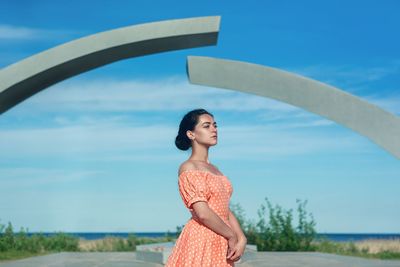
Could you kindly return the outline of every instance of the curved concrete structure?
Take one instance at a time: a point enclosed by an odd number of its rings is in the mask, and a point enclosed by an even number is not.
[[[123,59],[167,51],[210,45],[216,44],[219,30],[220,17],[206,17],[172,20],[144,24],[117,29],[84,37],[64,44],[37,54],[0,70],[0,114],[4,112],[38,92],[60,81],[92,69]]]
[[[190,82],[195,84],[230,89],[272,98],[304,109],[327,118],[347,127],[360,134],[365,136],[395,156],[400,160],[400,118],[368,102],[348,93],[323,83],[284,71],[264,66],[242,62],[205,57],[199,57],[189,56],[188,61],[188,73]]]

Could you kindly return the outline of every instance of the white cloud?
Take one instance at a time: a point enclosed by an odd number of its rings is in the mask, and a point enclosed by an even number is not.
[[[75,182],[80,181],[84,179],[88,179],[92,178],[101,173],[100,171],[72,170],[53,169],[27,168],[0,168],[0,173],[2,189],[8,190],[11,188],[16,188],[36,186],[41,186],[51,184],[61,184]]]
[[[51,157],[56,156],[60,157],[85,158],[98,158],[101,154],[124,153],[131,153],[147,149],[156,149],[166,147],[166,144],[173,142],[176,129],[174,128],[162,125],[136,126],[127,126],[110,123],[102,122],[95,125],[81,125],[54,127],[52,128],[47,127],[31,129],[22,129],[4,130],[0,132],[0,147],[2,147],[0,154],[2,158],[35,157]]]
[[[190,109],[194,107],[203,107],[210,110],[231,111],[256,111],[265,112],[265,116],[259,117],[267,120],[279,120],[287,118],[293,118],[306,117],[313,118],[312,125],[317,125],[323,118],[297,107],[276,100],[254,95],[228,90],[192,85],[182,77],[173,77],[168,79],[152,81],[129,80],[125,81],[105,80],[63,82],[28,99],[13,110],[17,113],[64,112],[113,112],[160,111],[181,111]],[[397,109],[399,98],[389,98],[373,96],[373,102],[390,110]],[[319,125],[330,125],[325,122]]]
[[[179,159],[181,155],[170,153],[176,150],[173,142],[176,135],[176,125],[156,124],[142,126],[143,121],[135,124],[128,120],[125,121],[111,118],[111,121],[103,120],[84,123],[90,119],[80,120],[81,124],[67,125],[29,129],[16,129],[4,130],[0,132],[0,157],[11,159],[26,158],[24,159],[55,158],[83,161],[145,161],[149,160],[158,161]],[[325,151],[348,151],[364,149],[363,139],[345,134],[332,136],[325,134],[316,134],[305,128],[324,125],[330,121],[321,120],[307,123],[252,125],[237,123],[233,126],[227,125],[219,129],[220,143],[217,150],[221,152],[220,157],[227,158],[233,155],[248,155],[254,157],[282,156],[304,154]]]
[[[287,124],[284,128],[298,128],[313,127],[317,127],[326,126],[335,125],[335,122],[325,119],[315,119],[317,120],[312,120],[305,122],[299,122],[291,123]]]
[[[30,99],[19,108],[18,112],[33,114],[37,112],[48,118],[49,114],[56,113],[49,119],[56,123],[52,126],[39,126],[14,129],[5,129],[0,132],[0,157],[67,157],[78,155],[80,160],[113,161],[137,160],[154,157],[149,151],[159,150],[156,156],[160,159],[171,158],[168,154],[176,134],[177,126],[166,123],[151,124],[144,115],[137,114],[132,112],[186,111],[194,107],[204,107],[213,111],[239,111],[256,112],[257,124],[250,124],[244,121],[235,122],[235,126],[229,126],[228,120],[222,130],[226,134],[220,144],[230,144],[224,150],[224,156],[245,151],[255,156],[273,155],[291,155],[304,154],[327,150],[358,150],[363,149],[365,139],[358,139],[354,136],[336,136],[332,138],[319,132],[318,136],[313,130],[329,127],[329,132],[338,131],[337,124],[322,117],[289,105],[261,97],[225,90],[190,85],[181,78],[174,78],[158,81],[115,81],[75,82],[63,83]],[[386,99],[375,96],[373,102],[380,102],[398,109],[395,99]],[[103,113],[93,115],[90,111]]]
[[[272,123],[275,125],[279,125],[280,128],[287,128],[285,129],[294,128],[319,127],[322,127],[334,125],[337,123],[324,118],[323,117],[304,110],[299,109],[294,111],[281,112],[275,111],[267,111],[262,113],[257,116],[261,119],[266,123]]]
[[[222,158],[239,158],[266,159],[280,157],[285,157],[295,155],[304,155],[329,151],[346,151],[350,152],[370,150],[367,139],[354,134],[348,135],[345,131],[339,134],[336,132],[329,135],[329,133],[316,133],[309,130],[305,131],[300,131],[294,127],[285,125],[247,126],[237,126],[224,127],[218,135],[221,136],[220,147],[216,153]]]
[[[19,39],[35,39],[41,32],[40,30],[26,27],[21,27],[9,25],[0,25],[0,39],[14,39],[12,40]]]
[[[10,25],[4,24],[0,24],[0,40],[4,41],[9,40],[26,40],[49,39],[55,39],[69,37],[78,33],[78,32],[74,31],[64,30],[53,30],[41,29],[29,27]]]
[[[262,97],[228,90],[198,86],[189,84],[185,79],[178,77],[156,81],[124,81],[102,80],[93,81],[67,82],[61,83],[32,97],[13,109],[14,112],[22,113],[59,112],[120,112],[143,111],[160,111],[167,110],[171,111],[186,110],[196,107],[203,107],[211,110],[254,111],[263,110],[281,113],[299,111],[300,109],[285,103]]]
[[[340,66],[333,66],[321,65],[309,66],[301,68],[289,70],[301,75],[322,81],[329,84],[335,85],[340,85],[345,86],[357,84],[363,84],[371,82],[380,80],[389,75],[398,73],[400,70],[400,66],[399,62],[395,61],[386,66],[368,67],[349,66],[344,65]],[[350,88],[340,88],[344,90],[348,90]]]

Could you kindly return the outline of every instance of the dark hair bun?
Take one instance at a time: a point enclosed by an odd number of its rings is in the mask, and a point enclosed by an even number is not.
[[[189,138],[185,135],[178,134],[176,137],[175,142],[175,144],[178,149],[186,151],[187,150],[191,147],[191,142]]]

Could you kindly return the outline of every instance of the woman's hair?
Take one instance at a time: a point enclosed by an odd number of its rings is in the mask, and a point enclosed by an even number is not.
[[[199,120],[199,116],[205,114],[207,114],[213,117],[213,115],[204,109],[196,109],[187,113],[182,119],[180,123],[179,128],[178,135],[176,136],[175,143],[176,147],[181,150],[188,150],[191,146],[191,140],[187,137],[186,133],[188,130],[193,131]]]

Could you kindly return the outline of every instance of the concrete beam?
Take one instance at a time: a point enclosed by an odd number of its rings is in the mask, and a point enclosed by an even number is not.
[[[0,70],[0,114],[40,91],[56,83],[89,70],[123,59],[167,51],[212,45],[216,44],[219,30],[220,16],[194,18],[171,20],[149,23],[116,29],[92,35],[75,40],[34,55]]]
[[[285,71],[269,67],[243,62],[205,57],[199,57],[189,56],[187,66],[190,83],[201,85],[229,89],[271,98],[302,108],[310,112],[317,114],[342,125],[366,137],[396,157],[400,160],[400,118],[360,98],[339,89],[323,83]]]

